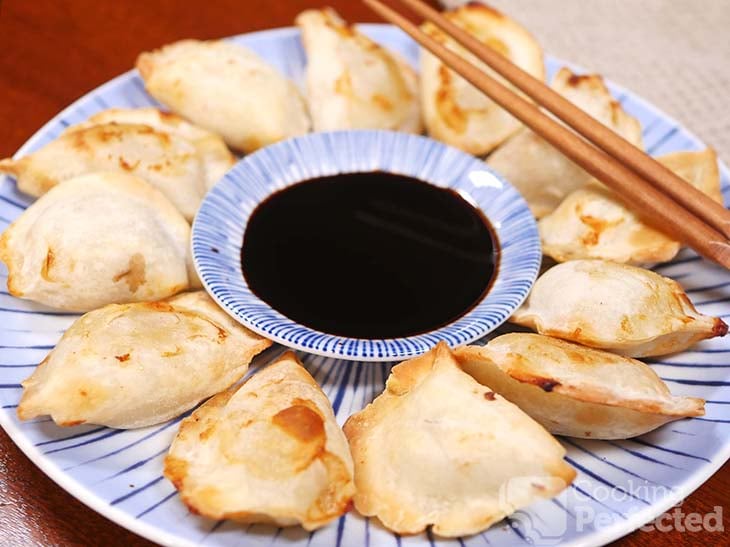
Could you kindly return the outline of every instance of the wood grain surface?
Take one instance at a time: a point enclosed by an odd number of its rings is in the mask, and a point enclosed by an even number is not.
[[[303,0],[211,0],[207,1],[151,0],[106,1],[100,0],[1,0],[0,5],[0,157],[9,156],[45,122],[81,95],[131,67],[138,53],[181,38],[212,38],[275,27],[291,25],[296,14],[307,7],[318,7],[320,3]],[[0,430],[0,546],[147,546],[151,543],[105,519],[66,493],[28,460],[4,432]],[[672,531],[635,532],[615,544],[634,547],[676,545],[710,547],[730,544],[730,539],[723,533]],[[682,504],[683,512],[707,513],[722,505],[726,513],[730,511],[730,465],[726,465]],[[328,0],[330,4],[350,21],[377,21],[375,17],[357,0]],[[730,519],[724,514],[724,525],[730,527]]]

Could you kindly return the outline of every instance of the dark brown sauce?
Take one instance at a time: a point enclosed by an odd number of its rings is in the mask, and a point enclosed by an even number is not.
[[[317,178],[296,184],[273,194],[255,208],[245,230],[241,257],[244,276],[252,291],[280,313],[305,326],[331,334],[357,338],[396,338],[423,333],[445,325],[462,316],[480,301],[489,289],[498,267],[498,248],[492,229],[482,212],[452,190],[440,188],[414,178],[381,172],[364,172]]]

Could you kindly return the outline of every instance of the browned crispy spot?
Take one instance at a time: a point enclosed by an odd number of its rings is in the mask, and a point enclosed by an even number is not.
[[[205,440],[206,440],[215,432],[216,428],[214,424],[213,424],[202,431],[199,435],[199,439],[204,441]]]
[[[721,336],[719,337],[725,336],[728,332],[728,326],[723,320],[719,318],[715,318],[712,331],[712,337]]]
[[[178,490],[182,488],[183,483],[188,474],[188,465],[187,461],[178,458],[174,456],[168,455],[164,461],[164,474],[173,484]]]
[[[608,228],[616,224],[615,222],[609,222],[599,218],[589,215],[581,215],[578,210],[580,221],[589,228],[589,231],[581,237],[581,241],[586,245],[591,246],[597,244],[602,233]]]
[[[572,87],[576,87],[587,81],[589,81],[594,77],[591,75],[584,75],[574,74],[572,72],[567,81],[567,85]]]
[[[484,393],[484,398],[489,401],[494,401],[495,399],[495,393],[493,392],[488,391]]]
[[[630,334],[634,331],[633,330],[631,326],[630,320],[628,316],[624,315],[621,320],[620,327],[622,331]]]
[[[67,421],[59,423],[58,425],[65,427],[69,427],[84,424],[86,420],[70,420],[72,421]]]
[[[584,363],[586,364],[591,363],[591,359],[582,352],[570,349],[566,347],[562,348],[565,352],[566,356],[568,356],[572,362],[577,363]]]
[[[72,135],[72,140],[71,147],[81,151],[86,150],[90,148],[86,138],[87,131],[83,130],[78,131],[74,131],[71,135]]]
[[[335,81],[334,88],[335,92],[341,95],[348,96],[348,97],[352,96],[352,88],[351,79],[348,71],[344,71],[342,75]]]
[[[281,411],[272,417],[272,422],[292,437],[306,443],[312,442],[325,437],[324,422],[321,416],[316,412],[307,406],[296,404]]]
[[[104,126],[99,126],[101,127],[97,132],[99,140],[103,142],[107,142],[114,139],[118,140],[122,140],[123,135],[123,131],[121,131],[117,128],[117,124],[113,122]]]
[[[159,115],[160,119],[165,121],[168,122],[172,122],[178,125],[180,121],[180,117],[170,112],[164,111],[159,111]]]
[[[211,321],[211,324],[213,324],[217,330],[217,339],[218,343],[223,343],[227,337],[228,336],[228,332],[224,329]]]
[[[174,351],[168,351],[162,352],[161,357],[166,358],[176,356],[182,354],[182,349],[178,346],[177,345]]]
[[[129,353],[125,353],[125,354],[117,356],[115,356],[115,360],[116,359],[120,362],[125,362],[130,359],[130,355]]]
[[[339,34],[344,38],[354,37],[355,32],[351,24],[346,24],[348,23],[343,24],[334,19],[330,13],[325,10],[323,12],[325,25],[327,26]]]
[[[53,281],[51,277],[50,271],[54,263],[55,259],[55,255],[53,250],[49,246],[46,257],[42,265],[40,274],[43,279],[47,281]]]
[[[172,305],[164,301],[158,301],[154,302],[147,302],[143,303],[144,306],[154,310],[164,312],[173,311],[174,309]]]
[[[538,376],[527,373],[523,373],[518,370],[512,370],[510,374],[515,379],[521,382],[531,384],[541,388],[542,389],[547,392],[551,392],[556,387],[562,385],[557,380]]]
[[[470,11],[479,12],[487,14],[487,13],[496,18],[504,18],[503,14],[495,9],[487,5],[477,1],[470,1],[460,8],[466,11]]]
[[[394,106],[392,102],[386,97],[380,94],[374,94],[371,98],[373,102],[385,111],[389,111],[393,110]]]
[[[127,162],[124,158],[120,156],[118,159],[119,164],[120,168],[127,171],[131,171],[135,169],[139,166],[141,160],[137,160],[136,162],[132,163]]]
[[[498,39],[494,37],[489,37],[485,43],[490,47],[505,57],[509,57],[510,51],[508,47],[505,43]]]
[[[462,108],[456,103],[452,90],[451,74],[446,66],[442,65],[439,69],[439,78],[440,82],[436,94],[436,106],[445,124],[457,133],[461,133],[465,132],[467,125],[467,119],[466,114]]]
[[[135,253],[130,257],[128,269],[113,277],[114,283],[124,279],[129,288],[130,292],[135,293],[139,287],[145,283],[146,279],[145,274],[146,264],[144,256],[140,253]]]

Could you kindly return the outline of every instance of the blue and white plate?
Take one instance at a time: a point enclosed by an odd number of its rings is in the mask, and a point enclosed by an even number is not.
[[[295,546],[370,545],[385,546],[456,545],[453,540],[440,540],[425,534],[403,538],[384,531],[376,522],[351,513],[312,535],[297,528],[281,530],[265,525],[242,526],[231,522],[218,523],[192,515],[179,500],[172,485],[162,477],[162,459],[176,431],[178,420],[130,432],[90,426],[60,429],[44,418],[20,424],[14,412],[21,394],[20,382],[31,373],[76,317],[10,297],[4,290],[0,295],[0,423],[24,452],[49,476],[78,499],[114,521],[154,541],[175,546],[280,545]],[[675,394],[707,398],[707,416],[675,422],[637,439],[611,442],[561,438],[568,451],[568,461],[579,472],[574,484],[556,499],[539,502],[482,534],[462,539],[461,545],[601,545],[634,530],[670,508],[704,482],[730,455],[730,337],[705,341],[688,351],[651,363]],[[346,362],[300,352],[299,356],[330,398],[340,423],[379,394],[390,369],[390,364]],[[56,116],[18,152],[22,155],[38,148],[59,135],[63,128],[107,107],[153,106],[136,72],[129,72],[100,87]],[[701,312],[730,318],[730,273],[685,250],[675,261],[659,266],[657,271],[680,281]],[[704,147],[701,142],[671,119],[625,89],[612,85],[611,90],[627,111],[643,122],[645,144],[653,155]],[[283,29],[236,37],[235,41],[249,46],[292,78],[302,80],[305,59],[296,29]],[[362,25],[362,29],[375,40],[402,53],[415,66],[418,47],[400,31],[386,25]],[[30,202],[9,179],[0,179],[0,230],[17,217]],[[730,196],[730,172],[722,166],[722,189],[727,203]],[[276,356],[275,348],[256,359],[252,371]],[[553,73],[564,63],[548,58],[549,73]]]
[[[196,269],[205,287],[225,310],[244,325],[270,339],[296,349],[323,356],[364,361],[396,361],[422,354],[443,340],[455,347],[481,338],[505,321],[526,297],[538,273],[541,261],[541,248],[535,220],[521,195],[483,162],[468,154],[425,137],[386,131],[339,131],[326,133],[315,133],[269,146],[245,158],[226,174],[206,196],[195,219],[192,234],[192,246]],[[394,339],[358,339],[327,334],[304,326],[286,317],[253,294],[243,276],[240,256],[243,237],[249,218],[255,207],[273,193],[304,180],[338,174],[365,171],[385,171],[409,176],[454,190],[485,213],[496,233],[500,251],[497,274],[487,295],[469,312],[452,323],[424,334]]]

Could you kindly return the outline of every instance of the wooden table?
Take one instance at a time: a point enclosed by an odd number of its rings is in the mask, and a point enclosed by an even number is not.
[[[212,0],[205,2],[170,0],[121,1],[77,0],[35,1],[0,0],[0,157],[9,156],[45,122],[81,95],[131,67],[138,53],[181,38],[212,38],[292,24],[294,16],[305,8],[319,6],[317,2],[301,0]],[[0,546],[40,546],[103,545],[107,547],[152,544],[102,517],[73,498],[48,478],[25,457],[4,432],[0,429]],[[697,545],[705,547],[730,543],[728,539],[716,533],[682,533],[636,532],[616,543],[625,546]],[[728,502],[730,490],[730,465],[726,464],[719,472],[686,500],[683,509],[687,512],[707,513]],[[346,19],[354,21],[376,21],[375,17],[357,0],[328,0]],[[730,525],[727,515],[724,526]]]

